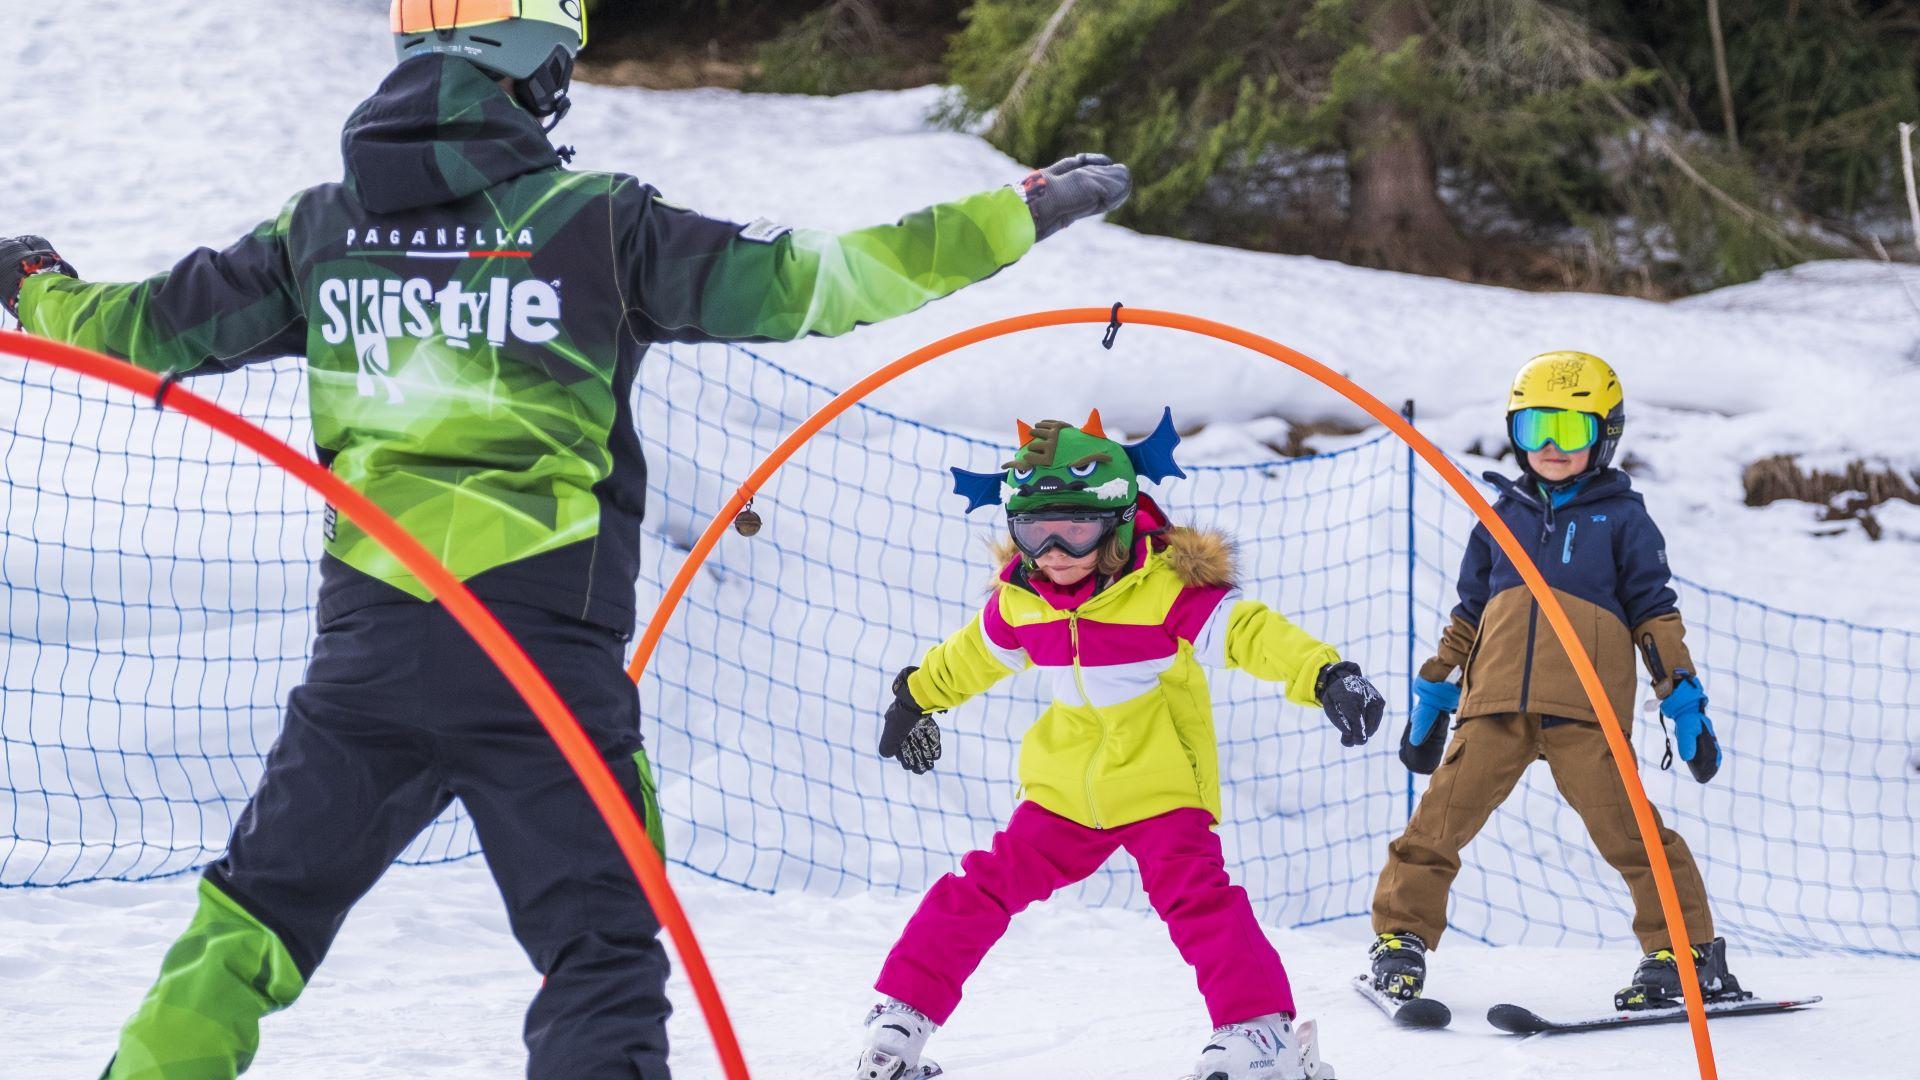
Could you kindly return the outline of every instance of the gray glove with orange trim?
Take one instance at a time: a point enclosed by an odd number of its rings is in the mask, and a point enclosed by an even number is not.
[[[1019,185],[1034,221],[1037,243],[1080,219],[1113,211],[1126,201],[1133,190],[1128,166],[1115,163],[1105,155],[1082,153],[1030,173]]]

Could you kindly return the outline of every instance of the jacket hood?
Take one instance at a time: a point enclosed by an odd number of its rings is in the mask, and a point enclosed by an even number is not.
[[[425,54],[402,61],[349,119],[341,137],[347,187],[374,213],[389,213],[443,204],[470,196],[518,176],[558,166],[561,160],[535,118],[520,108],[496,81],[468,61],[443,54]]]
[[[1169,528],[1165,534],[1166,546],[1162,553],[1165,560],[1186,585],[1212,587],[1232,587],[1237,577],[1238,544],[1219,530],[1177,526]]]

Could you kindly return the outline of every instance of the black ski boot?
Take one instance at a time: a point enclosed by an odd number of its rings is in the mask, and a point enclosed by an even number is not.
[[[1405,1000],[1417,999],[1422,991],[1426,972],[1425,957],[1427,945],[1418,935],[1410,933],[1384,933],[1379,935],[1369,950],[1373,986],[1389,996]]]
[[[1615,1007],[1625,1011],[1676,1006],[1683,1001],[1679,969],[1674,953],[1668,948],[1646,954],[1633,975],[1633,984],[1615,995]],[[1747,996],[1727,969],[1725,939],[1716,937],[1703,946],[1693,946],[1691,950],[1705,1000],[1709,1002],[1739,1000]]]

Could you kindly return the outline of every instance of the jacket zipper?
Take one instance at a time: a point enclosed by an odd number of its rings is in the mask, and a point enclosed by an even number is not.
[[[1571,548],[1577,526],[1577,520],[1569,521],[1569,527],[1563,542],[1562,561],[1563,565],[1571,563]]]
[[[1540,614],[1540,608],[1537,601],[1530,600],[1530,609],[1529,624],[1519,701],[1519,712],[1527,712],[1530,693],[1530,684],[1535,654],[1537,630]]]
[[[1539,603],[1530,597],[1530,608],[1528,632],[1520,691],[1518,712],[1527,712],[1530,696],[1530,684],[1536,649],[1538,625],[1541,614]],[[1543,526],[1540,542],[1543,547],[1550,542],[1555,527],[1555,508],[1552,493],[1542,485],[1539,490],[1543,513]],[[1567,538],[1568,550],[1570,553],[1571,529]]]
[[[1084,702],[1095,719],[1100,731],[1100,737],[1093,753],[1089,758],[1083,779],[1090,817],[1094,828],[1101,829],[1094,789],[1093,777],[1095,765],[1104,750],[1108,736],[1107,728],[1099,709],[1093,704],[1083,681],[1078,632],[1078,611],[1069,611],[1070,638],[1075,682]]]

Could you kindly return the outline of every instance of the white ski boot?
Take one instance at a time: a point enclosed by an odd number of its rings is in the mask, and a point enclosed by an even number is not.
[[[889,997],[872,1007],[865,1024],[865,1044],[854,1075],[855,1080],[924,1080],[941,1075],[940,1066],[922,1059],[921,1054],[929,1037],[938,1027],[912,1007]]]
[[[1276,1013],[1215,1029],[1190,1080],[1334,1080],[1334,1070],[1318,1058],[1316,1023],[1308,1019],[1296,1028],[1285,1015]]]

